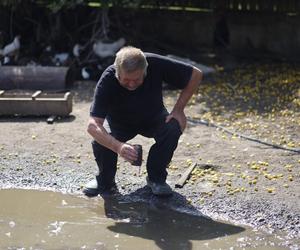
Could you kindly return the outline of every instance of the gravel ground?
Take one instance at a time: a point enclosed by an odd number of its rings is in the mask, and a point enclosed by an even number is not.
[[[282,234],[292,242],[293,249],[298,249],[300,234],[300,160],[299,153],[278,149],[230,135],[219,129],[203,125],[189,124],[181,138],[173,160],[170,165],[168,180],[172,187],[191,163],[205,163],[212,164],[212,168],[204,169],[196,168],[188,181],[182,189],[175,188],[173,197],[162,203],[174,208],[205,215],[218,220],[227,220],[233,223],[245,224],[262,229]],[[91,139],[85,130],[95,82],[77,82],[72,90],[74,97],[73,111],[70,117],[58,120],[52,125],[46,123],[46,118],[23,117],[0,117],[0,188],[52,189],[57,191],[80,194],[85,183],[93,177],[97,170],[93,157],[90,143]],[[120,196],[136,200],[150,201],[153,197],[146,185],[145,159],[153,140],[138,136],[130,142],[142,144],[144,151],[144,160],[140,175],[137,168],[119,158],[118,164],[119,168],[116,178]],[[258,120],[251,116],[241,117],[234,121],[249,122],[249,118],[262,129],[266,127],[274,134],[280,117],[275,117],[275,121],[262,118]],[[290,135],[289,139],[299,143],[299,112],[293,113],[296,123],[285,131]],[[194,110],[198,108],[200,114],[207,114],[208,106],[204,107],[202,102],[187,108],[188,115],[192,118]],[[176,95],[171,91],[165,91],[167,105],[171,105]],[[230,130],[239,128],[227,126]],[[245,129],[238,132],[250,132]]]

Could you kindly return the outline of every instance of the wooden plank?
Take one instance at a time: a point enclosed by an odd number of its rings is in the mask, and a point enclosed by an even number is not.
[[[191,165],[182,175],[175,185],[175,187],[180,188],[182,188],[183,187],[190,176],[195,167],[205,169],[210,169],[215,170],[221,168],[221,166],[212,164],[199,164],[195,163]]]
[[[192,164],[186,171],[185,171],[181,177],[177,182],[175,185],[176,188],[182,188],[184,185],[186,181],[189,177],[194,168],[197,166],[197,163]]]

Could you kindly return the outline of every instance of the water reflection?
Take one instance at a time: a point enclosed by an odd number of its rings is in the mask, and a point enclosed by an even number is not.
[[[177,193],[170,199],[160,199],[151,195],[149,191],[142,189],[125,196],[119,194],[115,196],[99,197],[92,199],[58,193],[10,189],[12,190],[0,190],[0,249],[98,249],[116,249],[131,250],[136,249],[140,250],[153,249],[175,250],[180,249],[255,249],[268,250],[283,249],[278,238],[240,227],[217,222],[207,218],[179,212],[173,209],[197,211],[187,203],[184,197]],[[137,202],[138,199],[143,199],[143,202]]]

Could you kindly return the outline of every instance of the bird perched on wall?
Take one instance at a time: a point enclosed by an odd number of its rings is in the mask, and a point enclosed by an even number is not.
[[[13,41],[5,46],[4,47],[4,48],[0,50],[0,58],[3,57],[2,64],[5,65],[14,65],[17,60],[19,55],[20,43],[20,36],[16,36]]]
[[[103,71],[101,65],[91,64],[87,64],[81,68],[80,73],[80,80],[85,80],[98,81]]]
[[[13,58],[14,61],[16,61],[18,57],[20,48],[21,46],[20,40],[20,36],[16,36],[12,42],[8,44],[1,50],[0,51],[0,55],[4,57],[5,58]]]
[[[124,38],[121,38],[116,41],[111,43],[105,43],[101,41],[98,41],[93,44],[93,50],[96,55],[102,58],[113,56],[114,56],[117,51],[122,47],[124,46],[126,41],[125,40]]]

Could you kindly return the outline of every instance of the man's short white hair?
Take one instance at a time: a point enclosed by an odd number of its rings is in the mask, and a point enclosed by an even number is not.
[[[122,48],[117,52],[114,64],[116,69],[116,76],[119,77],[120,72],[123,71],[130,73],[139,70],[144,70],[146,74],[146,71],[148,64],[144,53],[139,49],[135,47],[131,46],[127,46]]]

